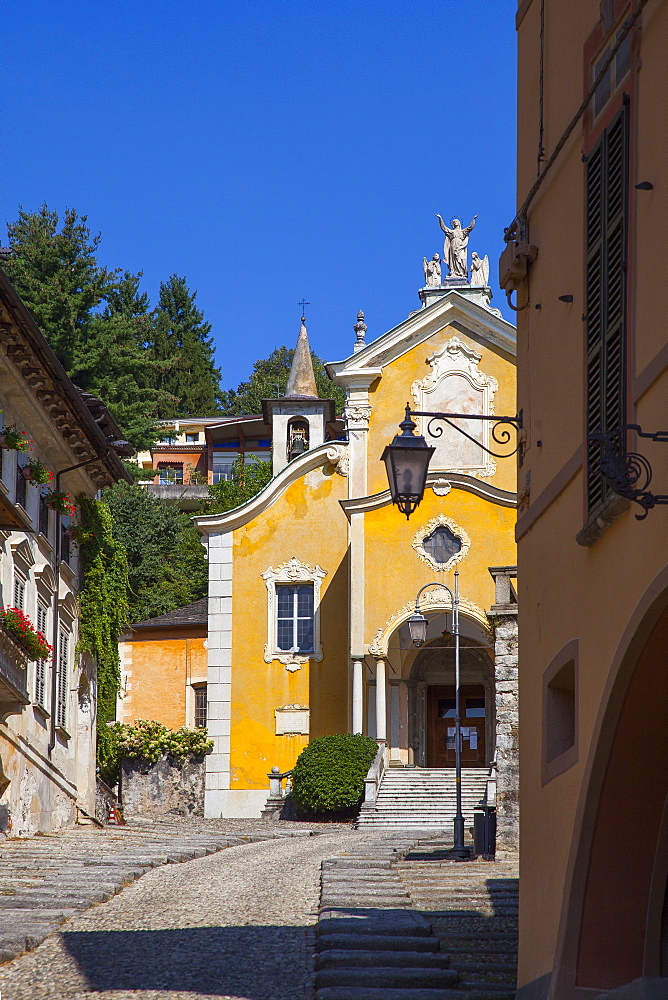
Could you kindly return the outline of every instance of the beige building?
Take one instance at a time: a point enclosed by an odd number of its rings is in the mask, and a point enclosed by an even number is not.
[[[522,0],[518,8],[519,71],[518,212],[501,265],[501,278],[518,312],[518,406],[523,410],[527,441],[519,472],[518,566],[520,621],[520,771],[521,841],[519,995],[520,1000],[577,1000],[619,989],[618,997],[668,997],[668,507],[668,360],[665,282],[668,186],[668,4],[659,0]]]
[[[95,496],[98,490],[128,476],[115,451],[123,435],[98,399],[82,393],[71,383],[6,276],[0,271],[0,591],[2,609],[15,608],[45,636],[55,651],[54,658],[31,659],[19,636],[0,625],[0,834],[20,835],[52,831],[71,824],[81,811],[95,815],[96,664],[77,654],[78,626],[77,598],[81,569],[78,547],[69,540],[70,517],[50,508],[44,497],[45,489],[26,478],[27,463],[39,461],[54,477],[51,486],[73,495]],[[30,443],[28,452],[15,449],[14,433]]]

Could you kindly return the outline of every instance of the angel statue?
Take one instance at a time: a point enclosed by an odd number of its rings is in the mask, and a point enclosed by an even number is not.
[[[456,218],[452,220],[452,229],[446,226],[441,216],[437,214],[442,231],[445,235],[443,257],[449,268],[449,277],[468,278],[467,255],[468,236],[475,226],[476,214],[469,226],[463,229],[460,220]]]
[[[472,252],[471,275],[471,279],[470,283],[472,287],[487,287],[489,283],[489,262],[487,254],[481,259],[476,251]]]
[[[423,268],[426,287],[440,287],[441,283],[441,267],[439,254],[435,253],[430,261],[427,261],[426,257],[423,258]]]

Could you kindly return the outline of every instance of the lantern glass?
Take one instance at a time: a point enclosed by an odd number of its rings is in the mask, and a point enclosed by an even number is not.
[[[409,633],[414,646],[419,646],[423,645],[426,639],[428,623],[426,617],[416,610],[408,620]]]

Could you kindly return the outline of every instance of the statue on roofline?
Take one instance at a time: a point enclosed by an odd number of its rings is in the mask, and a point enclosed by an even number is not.
[[[467,228],[462,228],[460,219],[452,219],[452,229],[446,226],[441,216],[437,214],[441,229],[445,235],[443,255],[443,259],[447,264],[449,271],[448,277],[468,279],[467,252],[468,238],[475,225],[477,214]]]
[[[425,287],[440,287],[441,283],[441,267],[439,254],[435,253],[431,260],[427,261],[426,257],[423,257],[423,267],[425,283]]]
[[[472,252],[471,273],[471,279],[470,283],[472,287],[487,287],[489,283],[489,260],[487,254],[481,259],[476,251]]]

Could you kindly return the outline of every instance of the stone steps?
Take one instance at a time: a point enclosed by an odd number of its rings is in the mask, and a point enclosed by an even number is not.
[[[357,829],[398,831],[412,829],[451,832],[456,809],[455,772],[450,769],[393,768],[386,770],[381,782],[375,804],[370,808],[362,807],[357,823]],[[471,768],[462,770],[462,809],[467,833],[473,825],[474,810],[485,792],[487,776],[486,769]]]
[[[419,838],[419,834],[391,834],[384,831],[382,835],[375,835],[355,852],[323,862],[321,910],[317,928],[317,950],[315,980],[316,1000],[481,1000],[512,1000],[515,991],[508,986],[515,959],[508,960],[508,951],[485,953],[478,964],[471,961],[468,952],[462,955],[462,969],[458,968],[441,941],[434,933],[431,919],[411,906],[416,902],[403,870],[411,864],[404,859]],[[480,908],[488,901],[481,890],[477,890],[477,904]],[[430,885],[439,881],[429,872]]]

